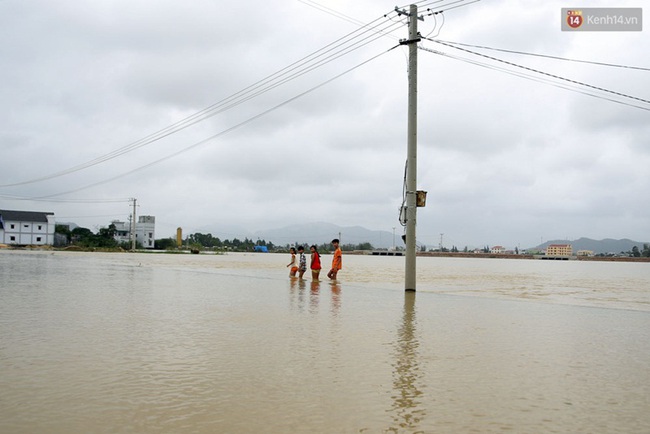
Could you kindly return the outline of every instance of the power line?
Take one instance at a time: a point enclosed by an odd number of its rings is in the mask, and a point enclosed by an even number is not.
[[[11,187],[34,183],[48,180],[86,169],[118,157],[132,151],[155,142],[216,115],[224,112],[303,75],[308,73],[352,52],[361,47],[367,45],[367,40],[378,34],[384,35],[402,26],[394,23],[386,24],[382,17],[375,20],[338,39],[333,42],[245,88],[198,112],[141,139],[89,161],[52,174],[20,182],[0,185],[0,187]],[[371,32],[370,36],[360,37]]]
[[[116,217],[124,217],[126,213],[119,213],[121,214],[100,215],[90,215],[70,216],[58,216],[57,214],[57,220],[65,219],[80,218],[95,218]]]
[[[136,172],[168,160],[192,149],[224,135],[230,132],[248,124],[288,104],[316,90],[349,73],[387,53],[400,46],[396,45],[389,49],[370,58],[303,92],[286,100],[279,104],[255,115],[240,123],[235,125],[171,154],[116,176],[88,185],[64,192],[41,197],[39,199],[49,198],[69,194],[107,183],[129,175]]]
[[[32,201],[48,202],[65,203],[95,203],[99,204],[104,203],[114,203],[125,202],[130,200],[126,198],[118,199],[83,199],[53,199],[42,197],[30,197],[11,195],[6,195],[2,194],[0,197],[9,200]]]
[[[454,0],[444,5],[445,0],[438,0],[434,1],[428,0],[422,0],[413,4],[418,4],[425,3],[422,7],[437,5],[437,7],[435,11],[430,8],[427,8],[428,15],[432,15],[441,14],[445,11],[457,8],[481,1],[482,0],[473,0],[469,1],[465,0]],[[313,0],[297,0],[306,5],[322,11],[335,17],[357,25],[362,25],[361,21],[329,7],[323,5]],[[397,8],[402,9],[408,7],[408,4]],[[389,13],[388,13],[383,16],[388,17]],[[392,9],[390,13],[395,12]],[[454,4],[457,6],[449,6]]]
[[[480,0],[454,0],[448,3],[444,3],[444,0],[424,0],[413,3],[427,9],[428,14],[431,15],[449,11],[452,10],[470,5],[482,1]]]
[[[498,71],[521,78],[553,86],[558,88],[592,97],[635,108],[646,110],[649,110],[645,107],[606,97],[602,95],[591,93],[581,89],[553,81],[547,78],[534,76],[526,73],[480,62],[475,60],[468,59],[456,56],[446,53],[430,49],[420,46],[419,49],[456,60],[471,64],[488,69]]]
[[[312,0],[297,0],[301,3],[319,10],[328,14],[332,15],[337,18],[344,20],[357,25],[364,25],[361,21],[328,7],[316,2]]]
[[[442,12],[438,13],[440,14],[442,18],[442,22],[438,31],[435,36],[431,37],[431,34],[435,31],[438,26],[436,15],[438,14],[433,14],[434,22],[434,27],[431,31],[426,37],[430,37],[433,38],[438,37],[445,23],[445,16]]]
[[[645,71],[650,71],[650,68],[644,67],[625,65],[600,62],[576,59],[562,57],[542,54],[497,48],[490,47],[456,42],[451,41],[435,40],[441,43],[489,50],[515,54],[546,58],[557,60],[589,64],[603,66],[638,70]]]
[[[401,22],[386,25],[381,18],[377,18],[320,49],[287,66],[259,81],[200,111],[143,138],[94,159],[51,174],[32,179],[19,182],[0,185],[0,187],[12,187],[45,181],[80,171],[116,158],[162,139],[239,105],[273,89],[295,79],[356,50],[355,46],[364,46],[366,40],[372,38],[371,36],[355,41],[368,32],[378,35],[389,36],[391,32],[402,26]],[[306,4],[356,24],[362,23],[330,8],[321,5],[312,0],[301,1]],[[424,6],[437,4],[436,5],[447,10],[467,5],[478,1],[455,0],[447,3],[441,0],[424,4]],[[387,17],[392,11],[382,17]]]
[[[591,89],[629,99],[641,102],[646,104],[650,104],[650,100],[648,100],[597,86],[564,77],[521,65],[494,57],[479,53],[463,48],[459,47],[436,40],[430,39],[426,39],[432,42],[447,46],[462,51],[498,62],[521,69],[539,74],[559,80],[585,87]],[[650,108],[629,104],[625,104],[628,105],[645,110],[650,110]],[[434,50],[424,50],[427,51],[431,51],[436,54],[445,54]],[[594,96],[596,95],[588,94]],[[612,100],[618,102],[620,101]]]

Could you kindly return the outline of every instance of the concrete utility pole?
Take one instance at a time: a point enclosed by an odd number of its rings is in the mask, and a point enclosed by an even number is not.
[[[418,16],[417,11],[417,6],[412,4],[408,13],[395,9],[399,13],[409,16],[409,35],[407,40],[400,41],[401,44],[409,46],[408,80],[408,114],[407,137],[407,160],[406,183],[406,242],[405,291],[416,291],[416,220],[417,210],[416,206],[417,172],[417,44],[421,39],[417,29]]]
[[[135,251],[136,247],[136,204],[137,200],[136,198],[132,198],[133,204],[133,209],[131,227],[131,232],[132,250]]]

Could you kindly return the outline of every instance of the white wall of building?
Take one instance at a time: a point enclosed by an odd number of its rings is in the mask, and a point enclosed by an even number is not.
[[[2,227],[0,230],[0,242],[4,244],[25,245],[54,245],[55,221],[54,214],[44,213],[13,211],[6,211],[1,215],[3,216]],[[19,218],[12,218],[13,214],[19,216]],[[29,216],[33,216],[30,220]]]
[[[155,216],[140,216],[137,223],[136,228],[136,240],[145,248],[153,249],[155,242]]]
[[[136,241],[145,248],[152,249],[155,247],[155,216],[140,216],[135,226]],[[117,231],[115,238],[118,242],[131,242],[131,226],[130,222],[113,221]]]

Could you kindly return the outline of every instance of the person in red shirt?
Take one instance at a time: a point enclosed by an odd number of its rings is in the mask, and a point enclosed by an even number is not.
[[[319,280],[319,275],[322,267],[320,260],[320,255],[317,251],[317,249],[315,245],[310,246],[311,258],[310,266],[312,274],[312,280]]]
[[[328,276],[331,280],[335,280],[337,276],[338,271],[342,269],[342,254],[341,250],[339,246],[339,240],[334,238],[331,242],[335,250],[332,262],[332,266],[329,272],[328,271]]]

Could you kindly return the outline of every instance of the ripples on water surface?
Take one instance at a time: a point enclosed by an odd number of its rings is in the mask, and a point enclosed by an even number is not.
[[[431,433],[500,432],[532,433],[551,432],[650,432],[650,302],[650,264],[482,260],[418,258],[418,294],[403,294],[403,258],[347,256],[338,283],[289,280],[283,255],[177,255],[56,253],[0,251],[0,433],[138,432],[229,433],[286,432],[360,433],[422,432]]]

